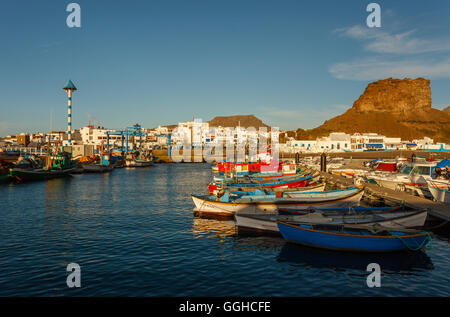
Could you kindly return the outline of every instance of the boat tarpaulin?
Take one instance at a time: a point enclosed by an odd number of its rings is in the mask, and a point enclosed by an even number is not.
[[[376,170],[383,171],[388,171],[392,172],[397,171],[397,164],[395,163],[381,163],[377,166]]]
[[[445,166],[450,166],[450,159],[445,159],[436,164],[436,167],[438,168],[447,167]]]

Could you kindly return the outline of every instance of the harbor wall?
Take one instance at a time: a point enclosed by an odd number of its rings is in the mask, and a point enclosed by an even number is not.
[[[436,160],[446,159],[450,159],[450,153],[448,152],[431,151],[413,150],[397,150],[393,151],[379,151],[357,152],[326,153],[331,158],[337,157],[350,159],[359,159],[368,160],[380,158],[381,159],[393,159],[400,157],[411,158],[413,154],[417,157],[422,156],[430,157],[431,154]],[[157,163],[171,163],[174,161],[169,158],[167,149],[163,150],[154,150],[153,155],[158,158]],[[281,160],[286,159],[295,159],[296,153],[286,153],[280,152],[279,156]],[[320,156],[322,153],[299,153],[299,158]],[[202,157],[198,157],[194,156],[194,150],[191,153],[191,162],[202,162]],[[223,160],[227,159],[225,153],[223,156]]]

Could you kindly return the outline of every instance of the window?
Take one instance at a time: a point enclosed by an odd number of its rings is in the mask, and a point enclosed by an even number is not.
[[[410,173],[413,168],[412,166],[408,165],[403,167],[402,168],[400,172],[403,174],[410,174]]]
[[[416,166],[414,169],[413,173],[415,174],[424,175],[430,175],[430,167],[428,166]]]

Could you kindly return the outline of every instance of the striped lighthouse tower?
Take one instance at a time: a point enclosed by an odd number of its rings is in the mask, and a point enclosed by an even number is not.
[[[72,124],[72,92],[76,90],[78,90],[77,89],[71,80],[68,80],[68,81],[64,88],[62,89],[67,92],[68,96],[68,126],[67,130],[68,136],[68,146],[72,145],[71,144]]]

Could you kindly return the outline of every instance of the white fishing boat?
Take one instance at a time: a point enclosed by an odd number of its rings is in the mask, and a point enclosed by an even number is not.
[[[273,233],[279,233],[277,221],[287,222],[293,224],[305,223],[312,224],[337,224],[360,225],[369,226],[380,225],[386,228],[393,229],[400,229],[418,227],[422,227],[426,221],[427,215],[427,210],[419,211],[390,212],[367,214],[353,214],[329,215],[325,212],[318,211],[304,215],[290,215],[268,214],[257,214],[238,212],[234,215],[237,227],[243,229]]]
[[[409,163],[405,165],[401,168],[399,173],[391,174],[387,175],[385,174],[377,176],[373,176],[372,179],[379,185],[393,190],[404,191],[408,189],[413,191],[417,191],[420,195],[421,194],[427,195],[428,191],[428,186],[427,181],[432,179],[432,175],[433,169],[436,165],[436,162],[425,162],[421,163]]]
[[[274,213],[281,207],[284,209],[294,208],[299,209],[326,208],[345,208],[358,205],[365,191],[359,188],[349,188],[351,189],[306,193],[281,193],[280,198],[273,195],[254,195],[232,196],[228,191],[220,198],[214,195],[191,196],[195,205],[194,213],[199,214],[225,216],[229,217],[239,211],[245,211],[254,213],[258,212],[263,213]]]
[[[126,159],[125,161],[125,165],[128,167],[148,167],[153,165],[153,162],[149,160],[131,159]]]
[[[428,187],[429,190],[433,197],[436,201],[443,202],[449,204],[450,204],[450,181],[448,180],[433,180],[431,181],[427,181]]]

